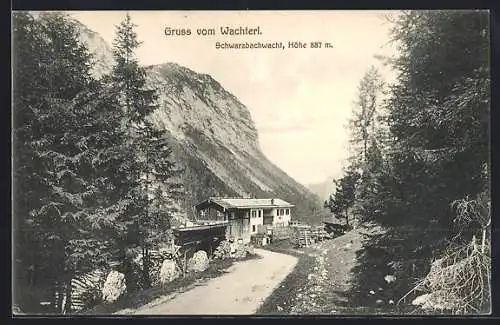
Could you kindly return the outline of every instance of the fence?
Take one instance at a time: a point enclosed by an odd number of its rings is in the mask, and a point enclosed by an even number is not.
[[[263,234],[268,236],[273,240],[279,240],[286,239],[290,238],[291,234],[291,229],[288,225],[282,224],[276,224],[274,225],[258,225],[257,228],[257,234],[261,235]]]
[[[293,225],[295,226],[291,227],[293,229],[291,238],[290,238],[295,245],[295,246],[300,247],[306,247],[313,243],[312,235],[311,226],[303,225]]]
[[[300,247],[306,247],[316,242],[321,241],[328,238],[331,238],[329,234],[326,232],[322,226],[313,226],[296,224],[290,228],[293,229],[291,239],[295,246]]]

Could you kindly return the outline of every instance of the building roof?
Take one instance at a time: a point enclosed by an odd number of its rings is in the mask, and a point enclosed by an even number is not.
[[[208,222],[201,224],[197,224],[192,226],[180,227],[173,228],[174,232],[198,231],[203,230],[217,228],[225,227],[230,223],[226,221],[215,221],[208,223]]]
[[[260,208],[286,207],[293,207],[295,206],[281,199],[277,198],[260,199],[242,198],[217,198],[213,197],[196,205],[197,208],[205,206],[208,204],[213,203],[218,205],[226,209],[237,209]]]

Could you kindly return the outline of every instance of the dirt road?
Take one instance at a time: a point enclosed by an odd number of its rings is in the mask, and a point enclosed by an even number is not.
[[[297,262],[297,258],[292,256],[259,249],[255,249],[255,253],[263,258],[237,262],[228,269],[228,273],[199,285],[188,291],[163,297],[156,300],[136,310],[123,310],[116,313],[120,314],[178,315],[192,314],[219,315],[249,315],[255,313],[261,304],[293,269]]]

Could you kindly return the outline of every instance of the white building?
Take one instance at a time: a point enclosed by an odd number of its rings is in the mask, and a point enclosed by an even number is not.
[[[238,198],[211,198],[196,205],[197,217],[199,219],[217,221],[227,221],[228,225],[226,235],[228,238],[243,239],[244,242],[249,242],[251,235],[257,233],[259,225],[278,226],[288,226],[291,220],[293,205],[279,198],[260,199]]]

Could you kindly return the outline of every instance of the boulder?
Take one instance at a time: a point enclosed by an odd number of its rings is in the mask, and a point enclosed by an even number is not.
[[[247,253],[251,255],[254,255],[255,253],[254,247],[252,246],[247,246],[246,249]]]
[[[237,251],[237,247],[238,245],[236,243],[232,242],[231,241],[229,246],[230,250],[230,255],[231,257],[235,257],[235,255]]]
[[[209,260],[206,252],[202,250],[198,250],[200,251],[195,252],[193,256],[188,262],[188,271],[193,272],[200,272],[204,271],[208,268],[209,264]]]
[[[386,275],[384,278],[385,281],[390,284],[391,283],[395,281],[396,281],[396,277],[393,275]]]
[[[111,271],[108,275],[104,284],[102,291],[102,297],[104,301],[109,302],[113,302],[117,300],[120,296],[126,292],[126,287],[125,278],[124,274],[116,271]]]
[[[19,305],[14,304],[12,307],[12,311],[13,315],[24,315],[25,313],[23,312],[19,306]]]
[[[162,263],[160,270],[159,279],[161,284],[165,284],[170,282],[174,280],[179,277],[180,273],[180,271],[175,261],[169,259],[165,259]]]
[[[238,244],[236,247],[236,251],[234,254],[234,258],[239,259],[245,258],[247,254],[247,248],[246,246],[242,244]]]
[[[455,307],[460,303],[458,298],[450,297],[446,295],[443,295],[441,291],[437,291],[428,294],[424,294],[415,298],[412,302],[412,305],[419,305],[422,309],[431,310],[451,310]]]
[[[223,240],[225,241],[221,241],[215,250],[213,255],[215,259],[224,259],[230,257],[231,253],[231,245],[229,241]]]
[[[430,294],[424,294],[417,297],[412,301],[412,305],[418,305],[420,306],[426,303],[430,298]]]

